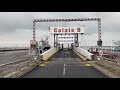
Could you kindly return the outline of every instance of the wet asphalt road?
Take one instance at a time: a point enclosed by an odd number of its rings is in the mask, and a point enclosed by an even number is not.
[[[43,64],[39,66],[38,66],[34,69],[21,77],[19,78],[107,78],[109,77],[105,75],[93,67],[89,64],[83,61],[71,50],[65,51],[61,50],[59,51],[51,58],[46,62]]]

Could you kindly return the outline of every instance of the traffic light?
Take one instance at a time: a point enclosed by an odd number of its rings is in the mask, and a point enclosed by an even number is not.
[[[97,40],[97,45],[101,47],[102,45],[102,41],[101,38],[98,42]]]

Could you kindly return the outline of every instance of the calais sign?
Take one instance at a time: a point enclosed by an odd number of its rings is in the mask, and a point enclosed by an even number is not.
[[[80,27],[51,27],[49,28],[51,33],[84,33],[84,27],[82,26]]]

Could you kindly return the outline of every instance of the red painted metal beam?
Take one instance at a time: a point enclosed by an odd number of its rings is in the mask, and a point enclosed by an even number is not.
[[[35,23],[38,22],[62,22],[69,21],[67,22],[72,21],[98,21],[98,41],[101,40],[101,18],[77,18],[73,19],[34,19],[33,22],[33,40],[36,40],[35,29]]]

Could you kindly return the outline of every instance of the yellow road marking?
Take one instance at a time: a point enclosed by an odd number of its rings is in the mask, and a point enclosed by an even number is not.
[[[45,64],[41,64],[38,66],[45,66]]]
[[[87,64],[83,65],[86,66],[91,66],[93,65]]]

